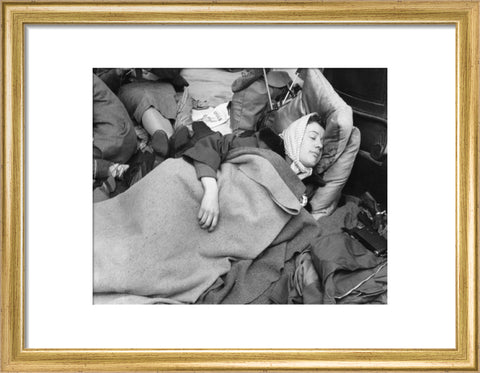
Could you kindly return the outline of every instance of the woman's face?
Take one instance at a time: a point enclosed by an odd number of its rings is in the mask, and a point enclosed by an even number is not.
[[[324,130],[317,122],[313,122],[308,124],[300,147],[299,160],[305,167],[314,167],[319,161],[322,155],[323,147]]]

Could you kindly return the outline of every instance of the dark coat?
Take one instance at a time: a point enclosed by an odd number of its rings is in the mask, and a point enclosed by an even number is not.
[[[257,132],[247,132],[240,134],[235,133],[223,135],[218,132],[208,131],[203,130],[206,135],[194,140],[191,146],[183,153],[183,157],[194,162],[198,178],[207,176],[216,178],[216,173],[220,166],[225,160],[228,154],[231,150],[245,147],[265,149],[273,150],[283,158],[285,158],[283,143],[282,139],[271,130],[267,128]],[[197,134],[199,132],[197,127]]]

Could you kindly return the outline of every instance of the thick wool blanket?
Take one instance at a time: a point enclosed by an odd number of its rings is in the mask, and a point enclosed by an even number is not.
[[[277,292],[288,292],[288,278],[295,270],[295,255],[310,247],[318,234],[319,228],[316,221],[306,210],[302,210],[299,214],[292,217],[272,243],[256,258],[252,260],[245,259],[234,262],[229,272],[222,276],[198,299],[196,303],[219,304],[257,304],[286,303],[287,299],[283,302],[277,296]]]
[[[151,303],[156,300],[168,303],[193,303],[221,276],[230,270],[232,261],[255,259],[276,238],[293,215],[299,214],[301,207],[295,188],[288,187],[275,167],[266,158],[246,152],[237,152],[237,155],[222,165],[218,175],[220,214],[219,222],[214,232],[209,232],[200,228],[197,218],[203,191],[192,165],[181,159],[168,159],[124,193],[114,198],[94,205],[94,301],[98,303],[117,302]]]

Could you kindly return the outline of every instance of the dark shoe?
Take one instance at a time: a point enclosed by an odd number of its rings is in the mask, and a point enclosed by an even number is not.
[[[181,75],[177,75],[172,81],[172,84],[177,92],[184,90],[184,88],[189,86],[189,84]]]
[[[171,137],[169,146],[170,148],[170,156],[174,158],[178,158],[182,156],[184,152],[192,146],[189,132],[187,127],[183,126],[177,129]]]
[[[242,75],[233,82],[231,88],[234,93],[242,90],[248,87],[254,82],[260,78],[263,74],[263,69],[261,68],[254,68],[250,69],[246,69],[242,71]]]
[[[157,130],[152,136],[151,140],[151,144],[152,148],[157,155],[164,158],[168,157],[169,153],[169,140],[167,134],[162,130]]]
[[[123,184],[125,187],[125,189],[133,185],[140,180],[152,170],[157,156],[149,150],[137,152],[129,162],[130,166],[126,172],[124,176]],[[164,160],[164,157],[161,158]]]
[[[166,81],[171,83],[174,87],[177,92],[181,92],[185,86],[186,88],[189,84],[180,74],[182,69],[178,68],[151,68],[150,71],[158,77],[159,81]]]

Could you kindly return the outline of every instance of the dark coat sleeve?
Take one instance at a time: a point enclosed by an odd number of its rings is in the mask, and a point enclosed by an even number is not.
[[[222,163],[225,159],[229,151],[233,146],[235,135],[229,134],[224,136],[217,132],[215,133],[204,137],[197,141],[194,146],[187,150],[183,155],[185,157],[193,162],[199,179],[206,176],[216,178],[216,173]]]

